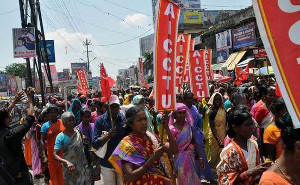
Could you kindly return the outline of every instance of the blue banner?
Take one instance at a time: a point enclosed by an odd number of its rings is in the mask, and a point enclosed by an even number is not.
[[[54,40],[46,40],[46,48],[47,50],[49,63],[54,63],[55,61],[55,53],[54,44]],[[41,51],[43,52],[43,56],[45,54],[44,51],[45,53],[44,48],[43,41],[41,41],[40,45],[41,47]]]

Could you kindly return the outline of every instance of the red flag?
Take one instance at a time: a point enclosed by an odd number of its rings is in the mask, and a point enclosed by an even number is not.
[[[82,94],[87,95],[89,90],[89,87],[88,82],[86,77],[85,72],[84,70],[78,70],[77,73],[79,81],[80,86],[81,88]]]
[[[101,63],[100,70],[101,82],[101,86],[102,96],[107,98],[108,101],[111,95],[111,91],[108,79],[108,76],[104,67],[103,63]]]
[[[112,78],[108,76],[107,79],[109,83],[110,88],[111,87],[115,85],[116,81]]]
[[[240,68],[236,65],[235,68],[236,82],[237,85],[239,85],[244,81],[248,79],[247,73]]]
[[[249,64],[248,64],[245,69],[244,71],[248,74],[249,74]]]

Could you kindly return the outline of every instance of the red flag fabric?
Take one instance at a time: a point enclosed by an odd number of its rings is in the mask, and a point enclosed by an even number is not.
[[[248,64],[245,69],[244,71],[248,74],[249,74],[249,64]]]
[[[116,81],[112,78],[108,76],[107,79],[109,83],[110,88],[111,87],[115,85]]]
[[[237,85],[239,85],[244,81],[248,79],[247,73],[240,68],[236,65],[235,68],[236,82]]]
[[[103,63],[100,64],[100,68],[101,84],[101,88],[102,96],[107,98],[107,100],[109,100],[111,95],[111,91],[108,78],[109,78],[104,67]]]
[[[89,87],[88,82],[86,77],[85,72],[84,70],[79,70],[78,69],[77,74],[79,81],[79,83],[81,88],[82,94],[87,95],[89,91]]]

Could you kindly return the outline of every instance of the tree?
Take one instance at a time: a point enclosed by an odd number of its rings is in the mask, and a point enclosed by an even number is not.
[[[5,68],[5,72],[8,74],[18,76],[21,78],[25,78],[27,76],[27,72],[26,65],[24,64],[16,63],[12,63],[14,64],[7,65]]]
[[[153,62],[153,52],[145,52],[143,56],[145,59],[145,63],[147,63],[152,64]]]

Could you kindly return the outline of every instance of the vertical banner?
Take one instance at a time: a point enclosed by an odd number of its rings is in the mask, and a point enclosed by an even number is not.
[[[156,14],[155,40],[154,59],[154,64],[155,78],[154,76],[155,84],[155,107],[157,111],[161,111],[168,110],[170,111],[175,110],[176,106],[175,83],[175,73],[176,51],[176,45],[178,25],[179,14],[180,10],[178,6],[168,0],[159,0],[158,3]]]
[[[204,52],[205,56],[204,57],[206,68],[207,79],[211,81],[213,81],[214,80],[213,75],[212,68],[211,70],[212,56],[212,50],[210,49],[205,49]]]
[[[100,84],[101,88],[101,92],[102,96],[107,98],[107,100],[109,100],[111,95],[111,91],[108,80],[108,76],[104,67],[103,63],[100,64],[100,69],[101,83],[100,81],[101,85]]]
[[[194,98],[204,98],[209,97],[208,84],[206,72],[205,57],[205,50],[196,50],[194,51],[190,51],[190,62],[189,60],[190,71],[191,91],[193,92],[194,96]]]
[[[144,88],[146,86],[144,77],[143,62],[141,57],[139,57],[139,67],[141,82],[141,84]]]
[[[299,79],[300,63],[300,36],[299,32],[300,24],[300,5],[298,0],[283,0],[279,1],[259,0],[253,0],[253,6],[257,23],[263,43],[270,61],[274,70],[275,75],[287,107],[293,121],[295,128],[300,128],[300,83]]]
[[[77,74],[79,81],[80,87],[83,93],[86,94],[88,93],[89,87],[85,72],[84,70],[79,70],[78,69]]]
[[[190,51],[194,51],[195,41],[195,39],[191,39],[190,44]]]
[[[177,95],[178,93],[179,95],[180,91],[182,84],[183,86],[184,74],[186,70],[186,64],[189,54],[191,35],[189,34],[179,34],[178,37],[177,41],[176,54],[176,84],[175,91]]]

